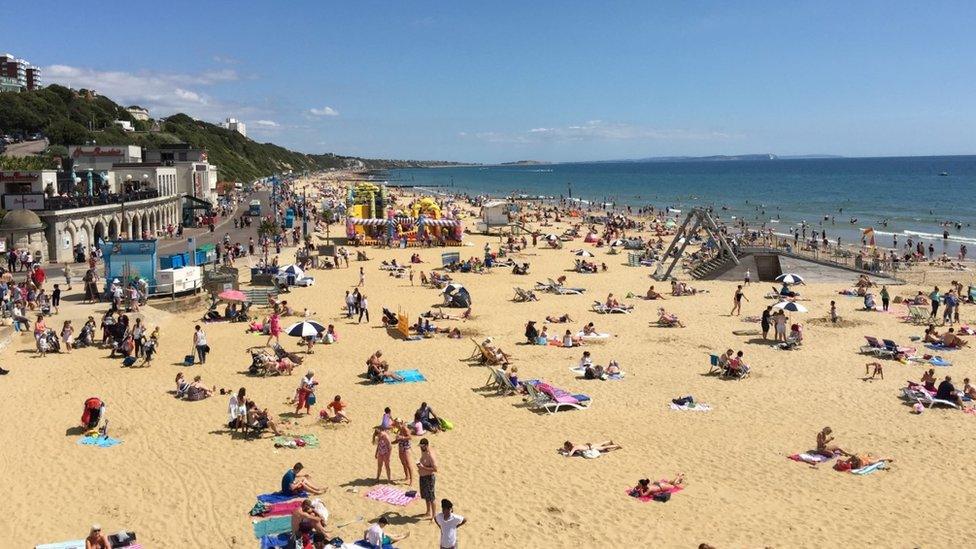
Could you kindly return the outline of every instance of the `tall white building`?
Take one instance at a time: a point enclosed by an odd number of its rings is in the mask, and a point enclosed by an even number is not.
[[[235,118],[226,118],[223,127],[230,130],[236,131],[243,136],[247,136],[245,123],[240,121]]]

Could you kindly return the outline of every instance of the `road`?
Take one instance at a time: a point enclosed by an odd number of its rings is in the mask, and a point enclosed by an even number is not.
[[[47,148],[48,144],[47,138],[42,140],[26,141],[7,145],[4,156],[19,157],[33,156],[42,152]]]
[[[254,218],[250,227],[234,228],[233,219],[238,218],[248,210],[250,201],[254,199],[260,200],[262,204],[262,214],[267,216],[270,212],[270,191],[261,191],[253,194],[242,201],[231,216],[219,219],[212,234],[207,227],[188,229],[184,229],[184,239],[173,239],[165,238],[158,240],[157,245],[158,255],[163,256],[186,251],[186,237],[195,237],[197,247],[204,244],[215,244],[223,241],[224,234],[229,234],[231,243],[235,244],[239,242],[246,247],[250,236],[258,240],[257,231],[260,223],[258,219]]]

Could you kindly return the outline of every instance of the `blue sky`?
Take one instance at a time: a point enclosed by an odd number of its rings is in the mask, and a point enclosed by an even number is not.
[[[967,154],[976,153],[976,33],[976,2],[740,2],[735,7],[716,2],[448,2],[400,1],[152,2],[2,2],[1,48],[45,68],[44,81],[93,88],[121,102],[143,104],[160,116],[182,111],[210,122],[232,116],[246,121],[251,137],[299,150],[392,158],[415,158],[489,162],[536,158],[554,161],[743,153],[875,155]],[[67,28],[71,41],[58,37]]]

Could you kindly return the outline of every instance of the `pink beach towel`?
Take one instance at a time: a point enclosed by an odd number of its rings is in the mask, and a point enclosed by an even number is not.
[[[407,496],[403,490],[390,486],[379,486],[374,488],[364,495],[367,498],[388,503],[392,505],[401,506],[405,506],[420,498],[418,494],[412,497]]]
[[[268,511],[261,516],[265,517],[290,515],[296,509],[300,508],[304,499],[294,499],[296,500],[271,504],[268,507]]]
[[[664,493],[674,494],[683,490],[683,486],[678,485],[674,487],[670,490]],[[652,496],[640,496],[642,497],[635,498],[642,502],[647,502],[654,501]],[[629,497],[631,491],[633,488],[625,490],[625,494],[626,492]],[[660,482],[667,482],[665,479]]]

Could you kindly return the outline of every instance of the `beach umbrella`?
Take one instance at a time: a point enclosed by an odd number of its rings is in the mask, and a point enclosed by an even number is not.
[[[609,244],[609,246],[613,247],[620,246],[625,246],[625,241],[621,239],[614,239],[616,240],[612,240]]]
[[[313,337],[325,331],[326,327],[316,321],[308,320],[296,323],[286,328],[285,333],[290,336],[295,337]]]
[[[803,278],[798,275],[790,273],[786,273],[776,277],[775,281],[787,284],[798,284],[803,282]]]
[[[594,255],[590,252],[586,250],[582,250],[577,250],[577,251],[573,253],[577,256],[584,257],[594,257]]]
[[[218,298],[222,300],[229,301],[243,302],[247,300],[247,296],[244,292],[237,290],[229,289],[225,290],[218,295]]]
[[[550,234],[546,236],[546,238],[547,240],[552,241],[558,240],[560,238],[556,235],[554,234]]]
[[[773,306],[773,309],[780,309],[792,312],[803,313],[808,311],[804,306],[798,303],[790,301],[786,301],[784,302],[780,302]]]
[[[455,294],[464,288],[463,285],[456,283],[452,283],[447,285],[442,293],[445,295],[450,296]]]
[[[304,271],[296,265],[292,264],[293,265],[288,265],[282,268],[279,272],[284,274],[294,276],[296,280],[302,278],[304,275]]]

